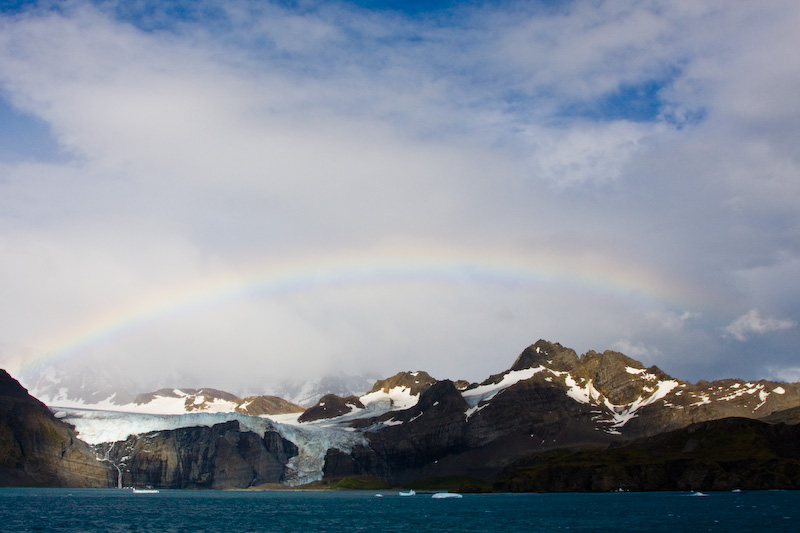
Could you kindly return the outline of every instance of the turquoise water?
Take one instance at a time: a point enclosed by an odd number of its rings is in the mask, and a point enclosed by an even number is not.
[[[255,532],[346,531],[351,532],[486,531],[628,531],[637,532],[716,531],[800,531],[800,492],[782,491],[727,493],[708,492],[705,498],[684,493],[538,494],[465,494],[462,499],[433,499],[428,495],[398,497],[397,492],[383,491],[384,497],[375,497],[376,492],[322,492],[300,491],[231,492],[223,491],[162,491],[157,494],[135,494],[128,490],[56,489],[20,489],[2,488],[0,492],[0,531],[143,531],[190,532],[214,531]]]

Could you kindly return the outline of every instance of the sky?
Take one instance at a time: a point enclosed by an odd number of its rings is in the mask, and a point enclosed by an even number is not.
[[[124,374],[146,388],[161,385],[253,390],[279,380],[339,372],[390,375],[402,370],[427,370],[433,377],[477,381],[508,368],[523,349],[542,337],[583,352],[616,350],[687,381],[724,378],[800,380],[800,42],[800,3],[790,0],[403,2],[399,1],[17,0],[0,3],[0,366],[23,377],[37,365],[96,364]]]

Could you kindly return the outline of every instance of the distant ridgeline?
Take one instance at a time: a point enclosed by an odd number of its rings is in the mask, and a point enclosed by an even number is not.
[[[0,396],[0,483],[64,486],[149,486],[161,488],[234,488],[308,485],[351,488],[406,487],[468,491],[561,491],[751,489],[800,488],[800,384],[728,379],[694,384],[674,379],[655,366],[648,368],[619,352],[588,352],[581,356],[559,344],[541,340],[524,350],[509,369],[478,383],[435,379],[424,372],[403,372],[376,383],[366,395],[326,395],[308,409],[292,404],[249,411],[255,397],[243,400],[214,389],[166,389],[136,398],[134,404],[153,407],[149,414],[139,408],[127,413],[54,407],[58,416],[76,427],[80,437],[93,446],[91,450],[7,375]],[[59,436],[46,439],[53,447],[37,451],[57,463],[70,453],[92,458],[95,469],[69,479],[44,466],[32,467],[27,450],[8,443],[40,443],[51,425]],[[181,416],[158,415],[171,400],[181,402]],[[35,415],[18,415],[25,406],[38,405]]]

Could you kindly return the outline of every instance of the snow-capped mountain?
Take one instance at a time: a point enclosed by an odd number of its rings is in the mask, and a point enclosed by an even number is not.
[[[142,393],[143,388],[131,379],[127,373],[116,368],[109,368],[100,361],[76,359],[57,363],[43,364],[28,370],[20,377],[20,381],[37,399],[50,406],[158,414],[178,414],[197,411],[218,412],[233,411],[251,414],[277,414],[283,412],[301,412],[303,408],[316,404],[322,396],[329,394],[345,397],[353,395],[360,396],[370,389],[380,376],[365,374],[353,375],[333,374],[314,379],[286,381],[242,398],[230,393],[211,388],[195,389],[180,387],[161,388],[153,392]],[[162,376],[159,381],[169,383],[167,376]]]
[[[364,394],[326,395],[302,415],[269,415],[270,420],[239,414],[245,404],[232,395],[211,389],[162,390],[137,398],[142,405],[163,406],[163,412],[192,412],[177,416],[89,412],[66,408],[57,415],[77,428],[80,436],[96,444],[105,440],[124,440],[124,444],[101,445],[105,459],[114,463],[125,480],[172,488],[222,487],[255,481],[300,484],[320,479],[370,475],[394,484],[463,475],[484,482],[493,480],[504,467],[531,454],[566,448],[603,448],[683,428],[699,422],[734,417],[768,420],[771,424],[793,420],[781,412],[800,409],[800,384],[762,381],[725,380],[693,384],[670,377],[655,366],[648,368],[619,352],[588,352],[580,356],[559,344],[541,340],[524,350],[507,370],[476,384],[435,379],[421,371],[400,373],[376,383]],[[253,467],[253,475],[245,481],[223,478],[231,472]],[[198,453],[197,458],[180,451],[182,442]],[[212,469],[205,461],[212,456],[220,463]]]
[[[55,364],[42,364],[28,370],[20,377],[20,381],[34,396],[47,405],[83,406],[100,405],[120,405],[132,402],[136,396],[137,385],[124,371],[117,368],[111,368],[97,362],[82,360],[76,360]]]
[[[211,388],[164,388],[145,393],[136,392],[138,385],[122,371],[108,368],[96,362],[77,360],[56,365],[52,364],[36,367],[26,372],[23,383],[32,395],[47,405],[60,408],[90,409],[149,414],[180,414],[196,412],[235,412],[253,415],[299,413],[305,409],[301,406],[272,395],[254,395],[241,398],[231,393]]]
[[[340,374],[331,374],[316,379],[285,381],[273,388],[268,390],[269,394],[283,398],[293,403],[306,407],[314,405],[325,395],[332,394],[340,397],[359,396],[369,390],[380,376],[365,374],[354,375]]]
[[[135,413],[159,415],[179,415],[189,413],[238,413],[255,416],[264,415],[277,415],[289,413],[300,413],[304,411],[303,407],[273,396],[263,395],[240,398],[230,393],[211,388],[191,389],[187,388],[179,389],[160,389],[156,391],[135,396],[132,401],[125,403],[117,403],[110,399],[89,404],[77,401],[62,401],[58,400],[47,402],[55,409],[86,409],[124,413]]]
[[[646,368],[640,363],[618,352],[609,351],[602,353],[591,351],[580,357],[572,350],[555,343],[540,341],[523,351],[508,371],[492,376],[480,384],[453,383],[467,405],[464,415],[467,422],[492,405],[501,394],[534,388],[538,393],[557,392],[568,405],[575,404],[591,412],[592,428],[613,435],[621,435],[625,427],[633,432],[651,434],[697,421],[732,416],[763,418],[774,412],[800,405],[800,385],[762,380],[757,382],[729,379],[694,384],[672,378],[657,367]],[[364,405],[382,402],[393,407],[385,410],[403,410],[414,406],[421,396],[436,380],[423,372],[402,372],[393,377],[378,382],[369,393],[356,399]],[[359,410],[355,402],[350,402],[352,416]],[[306,420],[314,412],[315,406],[305,412]],[[517,414],[534,409],[514,409]]]

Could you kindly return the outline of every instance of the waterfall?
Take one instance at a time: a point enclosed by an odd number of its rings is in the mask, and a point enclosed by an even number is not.
[[[118,490],[123,488],[122,481],[122,475],[121,470],[117,464],[113,462],[109,461],[116,468],[118,472],[118,481],[117,486]]]

